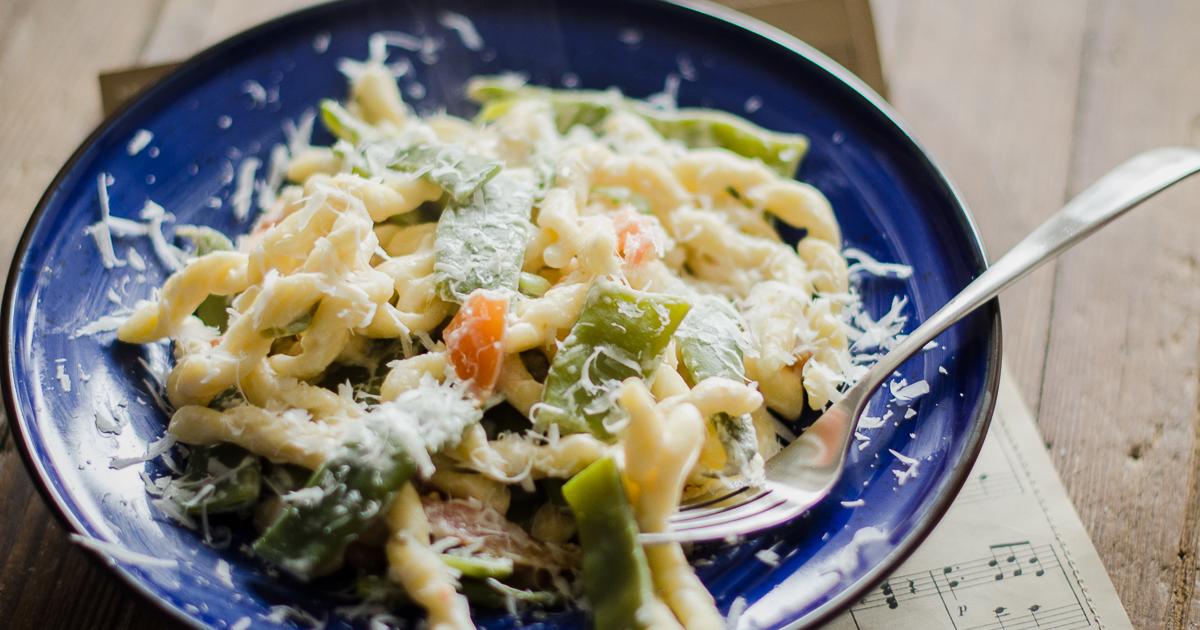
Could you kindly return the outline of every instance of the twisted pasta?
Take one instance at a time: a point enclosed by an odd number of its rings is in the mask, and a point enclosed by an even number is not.
[[[372,39],[372,61],[342,65],[352,80],[348,101],[321,103],[321,119],[339,140],[330,148],[292,141],[287,184],[237,248],[200,254],[167,279],[156,299],[141,303],[118,331],[119,339],[137,344],[172,338],[175,361],[165,386],[174,410],[168,430],[206,458],[229,447],[271,476],[261,510],[271,521],[254,552],[300,578],[318,577],[343,563],[350,539],[387,559],[386,580],[427,611],[430,628],[471,627],[466,597],[540,603],[573,592],[567,581],[582,566],[571,541],[587,522],[547,497],[595,470],[608,471],[616,524],[636,551],[636,532],[663,532],[682,498],[761,478],[764,460],[779,448],[772,412],[790,419],[835,399],[853,369],[842,309],[849,282],[839,228],[828,202],[816,188],[789,177],[808,143],[709,112],[667,112],[608,93],[563,93],[492,82],[482,86],[483,110],[474,122],[440,113],[423,118],[408,108],[382,58],[390,34]],[[630,555],[648,594],[631,619],[646,627],[721,628],[724,622],[678,545],[656,545]],[[794,248],[780,237],[777,221],[806,233]],[[313,471],[298,482],[288,465]]]

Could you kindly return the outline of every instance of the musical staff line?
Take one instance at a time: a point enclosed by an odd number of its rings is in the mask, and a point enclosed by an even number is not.
[[[1047,571],[1061,567],[1058,557],[1049,544],[1033,546],[1026,542],[992,545],[993,554],[930,571],[893,576],[887,580],[877,589],[860,600],[855,609],[867,609],[879,606],[895,608],[905,601],[923,597],[939,596],[956,598],[959,591],[993,583],[1007,579],[1027,577],[1043,577]]]
[[[1008,610],[1002,607],[995,609],[996,621],[991,623],[966,627],[961,630],[1075,630],[1088,627],[1092,625],[1081,607],[1073,603],[1049,609],[1044,609],[1038,605],[1031,606],[1019,614],[1009,614]]]
[[[1024,487],[1016,476],[1010,473],[991,474],[981,473],[972,477],[960,492],[956,499],[956,503],[973,503],[1023,493]]]

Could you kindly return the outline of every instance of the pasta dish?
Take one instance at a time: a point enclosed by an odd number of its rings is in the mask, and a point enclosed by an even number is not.
[[[274,204],[237,243],[207,227],[178,230],[192,245],[192,257],[120,325],[118,339],[135,345],[170,339],[176,359],[165,387],[173,411],[168,432],[191,449],[186,467],[165,489],[169,500],[185,515],[241,514],[261,531],[251,550],[266,564],[298,580],[352,574],[360,598],[392,607],[418,605],[432,628],[472,628],[471,606],[517,609],[583,601],[598,628],[724,628],[724,621],[678,544],[640,545],[638,533],[663,531],[681,502],[754,482],[779,444],[780,423],[834,400],[854,371],[843,313],[848,278],[838,223],[820,191],[793,178],[808,143],[800,136],[771,132],[724,112],[656,107],[618,94],[534,87],[512,77],[477,77],[465,88],[481,109],[473,121],[444,114],[419,117],[404,103],[393,77],[380,63],[355,65],[347,100],[322,102],[319,118],[337,142],[294,152]],[[795,248],[780,238],[779,223],[803,232]]]

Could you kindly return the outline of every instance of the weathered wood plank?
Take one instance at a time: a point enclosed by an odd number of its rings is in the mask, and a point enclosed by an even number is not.
[[[165,0],[164,6],[153,33],[145,50],[139,59],[140,64],[164,63],[183,60],[198,51],[259,23],[294,10],[318,3],[322,0],[264,0],[253,2],[234,0],[215,0],[211,2],[196,2],[192,0]]]
[[[147,35],[148,17],[154,13],[159,0],[132,0],[115,4],[80,2],[69,8],[58,2],[19,3],[0,41],[0,85],[4,85],[3,114],[0,118],[0,150],[6,157],[6,167],[0,170],[0,211],[11,226],[23,224],[52,175],[99,118],[99,98],[95,88],[95,77],[101,69],[130,63]],[[0,232],[0,255],[8,257],[21,231],[12,229]]]
[[[0,576],[0,617],[7,628],[167,628],[167,618],[154,607],[142,603],[95,560],[69,541],[63,528],[59,527],[31,483],[18,454],[13,449],[5,449],[0,455],[0,496],[5,497],[5,514],[0,532],[0,553],[4,559]]]
[[[99,101],[94,78],[103,69],[132,63],[145,40],[160,0],[131,0],[122,2],[17,2],[0,5],[0,85],[6,86],[0,97],[0,155],[6,156],[6,167],[0,170],[0,214],[10,226],[22,224],[57,169],[99,119]],[[0,617],[5,627],[99,628],[166,627],[166,619],[155,609],[141,604],[83,551],[71,544],[38,495],[10,440],[0,452],[0,494],[6,503],[0,521]],[[0,255],[7,261],[21,230],[11,229],[0,232]]]
[[[1064,198],[1085,23],[1086,0],[1046,3],[1035,0],[977,3],[951,3],[936,1],[876,0],[873,4],[891,100],[930,152],[945,166],[971,206],[992,258],[1004,252],[1060,206]],[[1052,268],[1041,270],[1006,292],[1001,300],[1004,323],[1005,358],[1032,409],[1037,409],[1050,315],[1050,298],[1054,275]]]
[[[1063,257],[1059,263],[1040,417],[1056,462],[1136,627],[1195,627],[1200,618],[1195,602],[1199,462],[1195,445],[1200,419],[1197,398],[1197,376],[1200,363],[1200,224],[1195,217],[1200,181],[1190,181],[1168,192]],[[1196,82],[1194,61],[1200,53],[1194,25],[1200,22],[1200,4],[1187,0],[1135,4],[1100,0],[1094,4],[1082,79],[1069,189],[1073,194],[1130,155],[1155,146],[1189,142],[1200,114],[1200,83]]]

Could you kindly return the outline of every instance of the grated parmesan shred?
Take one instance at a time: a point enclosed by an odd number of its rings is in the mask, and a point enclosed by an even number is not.
[[[889,383],[889,388],[891,393],[894,398],[900,401],[906,402],[914,400],[930,392],[930,387],[927,381],[920,380],[910,384],[902,378],[902,381]]]
[[[733,630],[738,628],[740,619],[747,609],[748,603],[746,598],[742,596],[738,596],[734,600],[730,607],[725,620],[726,628]]]
[[[182,267],[187,258],[186,253],[167,242],[162,230],[162,225],[165,221],[174,219],[174,215],[167,213],[162,206],[150,200],[147,200],[140,215],[142,219],[148,221],[146,228],[146,235],[151,242],[152,250],[162,265],[171,271],[176,271]]]
[[[483,40],[471,20],[462,14],[449,11],[442,11],[438,17],[438,22],[444,27],[457,33],[464,47],[472,51],[480,51],[484,45]]]
[[[264,108],[268,100],[267,90],[258,81],[252,80],[247,80],[241,85],[242,92],[250,97],[253,109],[260,109]]]
[[[849,261],[854,261],[849,266],[847,271],[851,276],[861,272],[865,272],[880,277],[899,279],[906,279],[912,276],[913,270],[911,266],[895,263],[883,263],[878,261],[864,251],[856,248],[848,248],[843,251],[844,257]]]
[[[126,149],[129,156],[135,156],[143,150],[153,139],[153,133],[145,129],[138,129],[128,143]]]
[[[127,251],[127,257],[130,267],[139,272],[145,271],[147,268],[145,260],[137,250],[133,248],[129,248]]]
[[[257,198],[257,206],[260,211],[269,211],[275,204],[277,197],[277,193],[285,178],[289,157],[289,148],[283,144],[274,144],[269,155],[266,178],[260,182],[256,182]]]
[[[676,109],[679,89],[681,82],[680,74],[672,72],[667,74],[664,80],[664,86],[662,91],[651,95],[646,98],[646,102],[653,106],[665,111],[672,111]]]
[[[891,471],[897,478],[898,485],[903,486],[909,479],[918,477],[918,472],[919,460],[900,453],[893,449],[888,450],[899,462],[905,466],[904,470],[895,469]]]
[[[233,588],[235,585],[232,576],[232,570],[230,564],[226,561],[218,558],[214,571],[220,581],[229,588]]]
[[[315,109],[308,108],[299,116],[295,122],[291,120],[285,120],[282,127],[286,141],[287,149],[291,156],[295,156],[311,145],[311,137],[316,117]]]
[[[129,315],[129,312],[121,312],[102,316],[76,330],[70,337],[71,339],[103,333],[117,330]]]
[[[318,54],[324,54],[328,49],[332,39],[330,31],[323,31],[314,36],[312,43],[313,50]]]
[[[85,229],[85,234],[92,236],[101,255],[102,265],[107,269],[123,266],[127,263],[117,258],[114,250],[110,228],[110,208],[108,190],[110,175],[102,172],[98,177],[97,188],[97,194],[101,215],[101,220]]]
[[[270,623],[281,624],[290,621],[313,630],[327,627],[325,622],[302,610],[286,605],[275,605],[270,607],[270,613],[263,618]]]
[[[178,562],[174,559],[159,558],[133,551],[118,544],[79,534],[73,533],[69,535],[71,541],[97,554],[110,565],[114,565],[118,562],[132,565],[167,568],[177,568]]]
[[[246,157],[241,162],[237,170],[235,188],[231,200],[234,216],[239,220],[245,220],[249,215],[255,183],[255,175],[262,161],[255,157]]]
[[[55,367],[55,376],[59,382],[60,389],[65,392],[71,392],[72,388],[72,382],[70,376],[65,371],[65,367],[63,363],[57,363]]]
[[[148,444],[146,452],[142,455],[133,457],[123,458],[113,457],[108,466],[112,469],[122,469],[134,465],[147,462],[155,459],[165,454],[176,442],[174,436],[169,433],[164,433],[164,435],[157,440]]]
[[[777,567],[780,562],[780,555],[772,549],[768,548],[759,550],[755,554],[756,559],[772,567]]]

